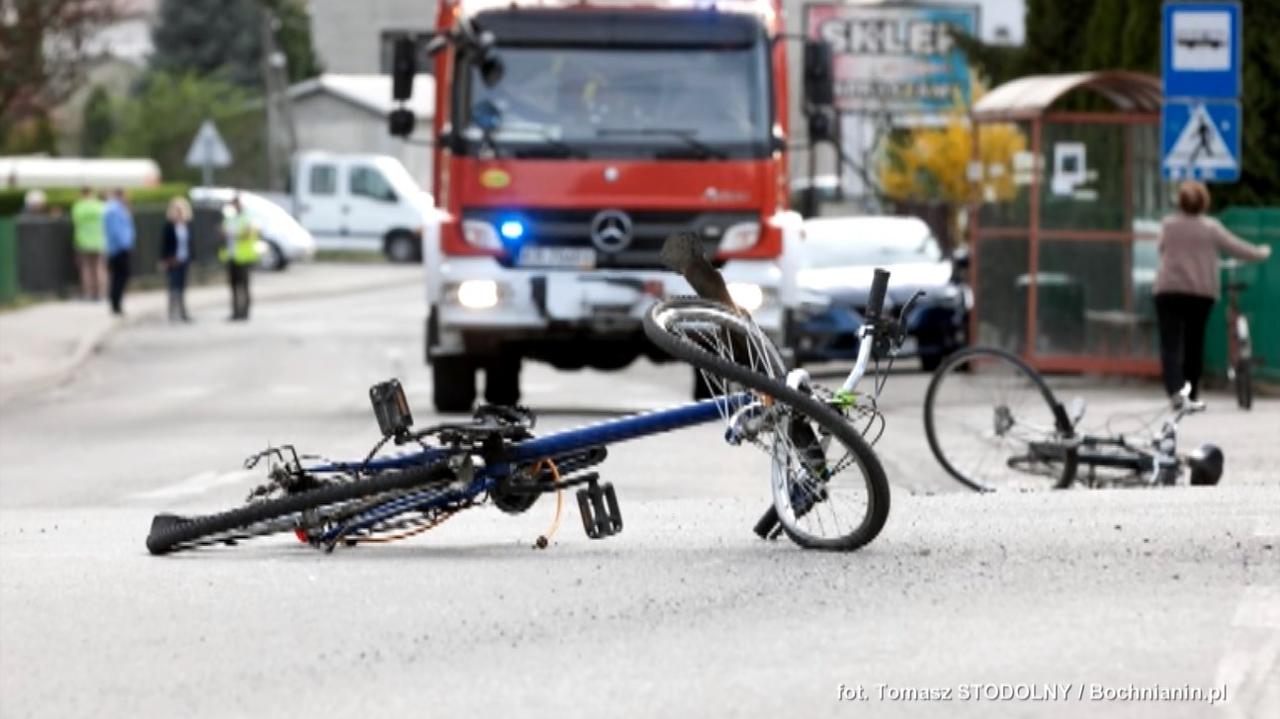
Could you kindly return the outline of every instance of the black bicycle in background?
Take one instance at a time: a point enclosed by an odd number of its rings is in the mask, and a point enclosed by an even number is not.
[[[1226,313],[1227,347],[1227,374],[1234,387],[1238,406],[1242,409],[1251,409],[1253,398],[1252,367],[1254,362],[1249,322],[1247,317],[1240,309],[1240,294],[1248,288],[1248,284],[1236,278],[1235,271],[1241,264],[1237,259],[1222,260],[1221,265],[1228,275],[1223,287],[1227,298]]]
[[[977,491],[1059,489],[1078,484],[1087,487],[1122,486],[1166,486],[1180,483],[1185,468],[1191,485],[1215,485],[1223,473],[1224,455],[1215,445],[1205,445],[1186,455],[1178,452],[1178,425],[1184,417],[1204,410],[1203,405],[1189,401],[1189,385],[1182,390],[1182,401],[1175,406],[1165,402],[1151,412],[1115,415],[1106,422],[1106,434],[1083,433],[1078,429],[1086,408],[1082,397],[1064,406],[1039,373],[1010,353],[995,348],[975,347],[953,354],[936,371],[927,390],[924,412],[927,439],[934,456],[951,476]],[[1135,421],[1137,432],[1111,432],[1111,426],[1123,417]]]

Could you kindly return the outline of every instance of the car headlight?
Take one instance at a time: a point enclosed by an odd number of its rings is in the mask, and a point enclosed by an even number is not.
[[[492,280],[465,280],[458,285],[457,296],[459,304],[470,309],[487,309],[495,307],[498,303],[499,297],[498,284]]]
[[[503,251],[503,246],[493,225],[485,220],[463,220],[462,225],[462,233],[465,242],[479,249],[494,251]]]
[[[744,251],[754,246],[760,240],[760,225],[756,222],[744,222],[730,226],[725,232],[717,250],[721,253],[730,253]]]
[[[753,312],[759,309],[764,303],[764,292],[760,286],[754,283],[732,282],[727,285],[728,292],[736,305],[749,312]]]

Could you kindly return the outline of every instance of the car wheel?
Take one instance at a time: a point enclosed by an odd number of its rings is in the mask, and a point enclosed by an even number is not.
[[[919,357],[922,370],[926,372],[934,372],[940,365],[944,357],[940,352],[935,354],[921,354]]]
[[[417,237],[411,233],[403,231],[393,232],[387,239],[384,250],[387,257],[393,263],[406,263],[415,262],[420,259],[420,244]]]
[[[442,413],[467,413],[472,410],[476,397],[476,368],[471,359],[465,356],[448,356],[432,358],[433,397],[436,410]]]
[[[267,271],[282,271],[287,267],[288,261],[279,246],[273,241],[267,241],[265,251],[259,261],[259,269]]]

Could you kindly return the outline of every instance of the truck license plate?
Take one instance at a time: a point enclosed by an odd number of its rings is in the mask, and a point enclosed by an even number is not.
[[[591,269],[595,267],[596,261],[596,254],[594,249],[586,248],[525,246],[521,250],[518,260],[519,265],[523,267],[558,267],[582,269]]]

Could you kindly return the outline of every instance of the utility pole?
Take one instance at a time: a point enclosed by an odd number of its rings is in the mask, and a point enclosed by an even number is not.
[[[261,16],[260,27],[261,57],[261,69],[264,87],[266,114],[266,143],[267,178],[269,189],[280,192],[285,189],[285,167],[291,159],[297,147],[296,132],[288,89],[287,57],[277,47],[275,36],[281,24],[264,1],[260,6]]]

